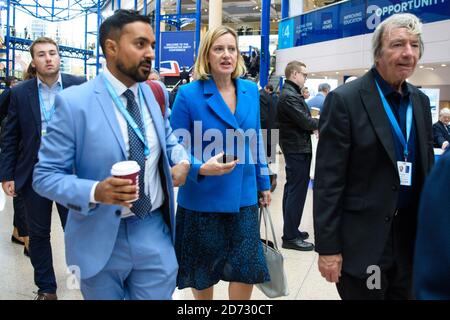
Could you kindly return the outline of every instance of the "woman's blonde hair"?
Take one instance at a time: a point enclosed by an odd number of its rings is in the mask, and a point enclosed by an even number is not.
[[[198,54],[195,64],[194,69],[195,77],[196,79],[205,80],[209,78],[210,74],[210,68],[208,55],[211,48],[214,42],[220,37],[226,34],[231,34],[235,38],[236,44],[237,56],[237,60],[236,67],[234,71],[231,76],[233,80],[245,74],[246,70],[244,61],[240,53],[238,45],[237,34],[234,30],[226,26],[218,26],[218,27],[208,30],[204,36],[200,43]]]

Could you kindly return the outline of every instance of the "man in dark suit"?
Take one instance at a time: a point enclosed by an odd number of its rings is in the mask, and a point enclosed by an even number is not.
[[[11,89],[10,105],[1,145],[0,164],[0,177],[4,191],[10,196],[15,196],[18,192],[23,198],[25,203],[30,241],[30,257],[35,273],[35,282],[39,289],[36,300],[56,299],[56,283],[52,260],[52,254],[50,240],[52,201],[39,196],[32,188],[32,177],[34,165],[38,160],[38,153],[42,136],[46,134],[47,127],[53,116],[55,95],[65,88],[83,83],[84,79],[60,73],[60,58],[56,42],[50,38],[42,37],[35,40],[30,48],[33,66],[36,70],[37,77],[23,82]],[[63,228],[64,227],[67,215],[67,209],[57,203],[57,206]],[[19,145],[23,145],[23,151],[19,152]]]
[[[276,146],[278,142],[278,135],[276,129],[277,129],[276,116],[277,118],[276,100],[273,96],[273,87],[270,83],[260,90],[260,116],[261,128],[263,131],[263,138],[265,142],[265,150],[267,161],[267,163],[275,163],[276,159]],[[277,174],[270,171],[271,193],[275,190],[277,183]]]
[[[17,244],[24,245],[24,254],[29,257],[29,244],[28,229],[26,221],[25,205],[23,199],[19,196],[15,196],[13,199],[14,216],[13,217],[13,232],[11,237],[11,241]],[[18,79],[13,76],[8,76],[5,80],[6,87],[0,96],[0,125],[2,129],[0,137],[3,136],[4,126],[8,112],[10,101],[11,88],[18,84]],[[22,147],[20,144],[18,153],[20,154]]]
[[[417,220],[418,199],[426,176],[433,164],[431,116],[429,100],[423,93],[405,80],[412,75],[423,52],[420,21],[413,14],[397,14],[387,19],[378,26],[373,35],[372,50],[375,66],[363,76],[330,92],[325,101],[319,124],[320,137],[317,151],[313,207],[316,250],[319,254],[319,270],[327,281],[336,283],[341,299],[411,299],[412,266]]]
[[[2,93],[0,95],[0,126],[2,126],[3,122],[7,115],[8,111],[9,104],[10,98],[10,89],[17,84],[17,78],[13,76],[9,76],[5,78],[5,86],[6,86]]]
[[[448,197],[448,190],[450,174],[450,151],[447,150],[437,162],[426,181],[421,197],[417,235],[416,247],[414,259],[414,298],[424,300],[450,300],[450,279],[449,275],[450,263],[450,197]]]
[[[444,150],[449,146],[450,140],[450,109],[444,107],[439,114],[439,121],[433,124],[433,128],[434,144],[436,148],[440,148]]]

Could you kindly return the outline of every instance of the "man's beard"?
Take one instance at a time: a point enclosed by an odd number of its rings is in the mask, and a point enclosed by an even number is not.
[[[143,61],[136,66],[132,66],[128,68],[126,68],[124,64],[120,61],[117,61],[117,69],[122,73],[132,79],[136,82],[141,82],[146,81],[151,71],[145,72],[142,75],[138,68],[142,65],[146,63],[151,65],[151,61]]]

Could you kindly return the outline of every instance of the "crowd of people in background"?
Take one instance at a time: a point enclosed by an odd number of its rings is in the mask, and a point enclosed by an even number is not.
[[[373,66],[367,73],[332,90],[330,84],[322,82],[313,98],[305,84],[308,77],[307,65],[299,60],[289,62],[284,71],[286,80],[277,93],[271,84],[258,88],[260,57],[257,49],[246,55],[239,52],[238,33],[225,25],[208,30],[201,41],[198,56],[192,70],[183,67],[178,85],[169,94],[157,70],[152,69],[155,37],[149,19],[132,10],[119,10],[102,22],[98,36],[107,63],[102,73],[92,80],[61,73],[58,44],[52,38],[38,37],[29,48],[32,60],[22,82],[12,76],[5,79],[6,88],[0,97],[1,132],[0,149],[0,177],[5,194],[14,198],[14,217],[11,241],[24,247],[33,267],[38,300],[57,300],[57,282],[54,274],[50,238],[52,206],[56,204],[64,232],[67,264],[79,267],[81,291],[84,299],[170,299],[175,288],[191,288],[195,299],[213,299],[215,283],[229,281],[229,299],[250,299],[254,285],[271,280],[260,239],[258,209],[271,204],[271,194],[277,186],[277,174],[269,168],[276,160],[278,142],[284,158],[286,177],[282,201],[283,224],[282,247],[289,250],[318,252],[318,270],[326,280],[335,284],[341,299],[373,299],[450,298],[450,286],[440,283],[436,276],[446,278],[449,254],[432,255],[430,247],[444,245],[450,253],[448,211],[438,204],[437,193],[447,189],[448,151],[434,168],[433,146],[447,151],[450,143],[450,108],[440,110],[438,122],[432,125],[429,98],[406,80],[413,73],[424,50],[420,21],[412,14],[395,14],[376,27],[372,41]],[[212,128],[224,136],[231,130],[252,130],[257,133],[240,144],[223,140],[212,152],[206,143],[193,144],[197,121],[202,123],[201,136]],[[318,137],[313,193],[314,243],[308,232],[299,229],[310,182],[311,162],[314,156],[310,137],[315,133]],[[136,181],[111,174],[111,166],[124,161],[132,161],[140,166]],[[376,266],[381,278],[379,287],[368,288],[369,268]],[[264,153],[249,162],[248,155],[261,146]],[[435,276],[425,266],[424,259],[434,259]],[[427,177],[432,169],[431,177],[442,187],[437,191]],[[174,197],[174,187],[178,187],[178,199]],[[436,262],[444,260],[445,269]]]

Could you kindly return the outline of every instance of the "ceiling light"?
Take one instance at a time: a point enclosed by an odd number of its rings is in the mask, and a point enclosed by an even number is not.
[[[368,72],[368,69],[365,69],[364,72]]]
[[[340,73],[338,72],[334,72],[338,75]]]
[[[421,68],[421,69],[425,67],[421,65],[418,67]]]
[[[441,64],[441,67],[447,67],[447,65],[445,64]]]
[[[311,73],[311,76],[315,76],[314,72],[312,75]]]
[[[426,69],[432,71],[434,71],[434,68],[432,67],[428,67],[424,69]]]

